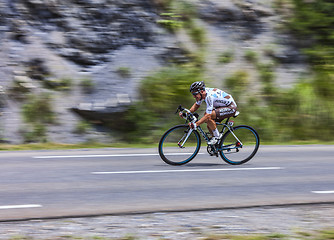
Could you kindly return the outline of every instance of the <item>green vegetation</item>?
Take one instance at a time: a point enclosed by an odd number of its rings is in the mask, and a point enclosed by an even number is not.
[[[179,104],[188,105],[192,103],[193,101],[192,97],[188,90],[189,87],[192,82],[202,80],[202,76],[198,69],[190,66],[172,66],[170,67],[164,68],[152,75],[143,80],[141,90],[140,88],[141,95],[146,107],[157,114],[162,117],[170,117],[170,113],[174,111]]]
[[[203,48],[205,47],[205,44],[207,40],[206,37],[206,33],[205,29],[199,26],[194,22],[196,21],[189,20],[185,25],[189,36],[190,36],[192,40],[198,47]]]
[[[259,79],[262,85],[262,91],[263,99],[269,101],[281,95],[275,87],[274,84],[275,76],[274,69],[275,67],[273,63],[257,63],[257,68],[259,75]]]
[[[94,84],[93,80],[90,78],[85,78],[80,81],[79,85],[84,93],[89,94],[93,92],[94,90],[95,85]]]
[[[46,88],[57,91],[67,91],[71,90],[71,88],[73,84],[73,80],[71,78],[63,77],[65,78],[57,79],[51,79],[51,78],[43,80],[43,84]]]
[[[24,142],[46,142],[47,140],[46,131],[47,133],[47,124],[52,124],[56,123],[56,119],[55,114],[52,108],[51,99],[50,94],[43,93],[39,95],[29,95],[27,102],[23,105],[22,110],[23,119],[28,124],[23,128],[21,128],[20,132],[24,139]]]
[[[248,50],[246,51],[244,56],[247,61],[251,63],[257,63],[258,59],[258,56],[256,52],[251,50]]]
[[[30,95],[28,101],[23,105],[23,109],[22,112],[24,120],[29,123],[55,123],[55,113],[53,112],[50,95],[46,93],[43,93],[39,95]]]
[[[302,44],[304,51],[307,55],[316,75],[313,80],[312,83],[319,96],[324,100],[332,101],[334,98],[334,28],[333,30],[334,20],[333,14],[334,8],[334,2],[329,0],[306,1],[298,0],[292,0],[294,5],[293,14],[289,21],[288,26],[296,35]]]
[[[253,92],[248,91],[252,79],[244,68],[222,79],[224,90],[233,94],[238,104],[238,108],[241,113],[237,119],[238,124],[249,124],[258,130],[263,143],[270,142],[281,143],[295,141],[334,141],[334,109],[332,105],[334,98],[334,2],[329,0],[306,1],[302,0],[275,0],[276,11],[284,16],[284,30],[293,34],[301,50],[307,57],[311,67],[310,72],[289,89],[278,88],[275,84],[275,71],[278,64],[271,58],[275,49],[271,46],[259,53],[249,49],[244,54],[245,60],[253,65],[258,77],[252,84],[257,90]],[[153,0],[159,7],[161,18],[160,23],[173,33],[183,28],[198,48],[187,54],[191,61],[186,64],[171,65],[161,69],[144,79],[140,88],[140,95],[141,101],[132,106],[124,113],[120,115],[116,125],[118,130],[122,131],[122,139],[131,142],[141,141],[146,143],[157,142],[163,131],[173,124],[183,122],[174,114],[176,107],[180,104],[189,108],[194,101],[187,89],[193,81],[204,80],[209,87],[211,81],[204,79],[206,54],[205,50],[206,38],[205,30],[199,26],[197,10],[190,1],[162,0]],[[45,100],[31,99],[24,105],[23,110],[24,119],[30,126],[31,130],[23,132],[29,142],[35,140],[39,134],[44,139],[47,124],[53,124],[55,120],[48,98]],[[220,55],[218,61],[223,64],[233,61],[233,53],[227,51]],[[35,73],[32,77],[45,79],[48,75],[46,71],[33,68],[30,72]],[[93,87],[92,81],[88,79],[80,83],[83,90],[88,93],[92,91]],[[63,78],[57,86],[69,90],[72,81]],[[123,77],[129,77],[130,69],[121,67],[116,71]],[[82,133],[86,131],[84,126],[79,126],[75,130]],[[260,56],[266,56],[266,63]]]
[[[301,78],[291,89],[281,89],[274,85],[276,64],[272,62],[263,63],[256,52],[249,50],[245,52],[244,56],[247,61],[253,64],[258,73],[258,84],[260,84],[260,92],[250,95],[242,82],[247,78],[245,74],[237,73],[225,79],[225,85],[236,97],[241,114],[237,121],[254,126],[258,131],[263,140],[269,142],[273,141],[277,142],[294,141],[299,140],[304,141],[308,140],[333,141],[334,131],[334,109],[332,105],[334,98],[334,28],[334,19],[333,15],[334,3],[329,1],[276,0],[276,7],[285,6],[284,12],[278,11],[286,17],[286,28],[296,37],[301,49],[306,54],[311,65],[311,71],[306,78]],[[266,49],[265,54],[271,56]]]
[[[156,142],[161,136],[162,132],[166,127],[166,123],[170,124],[172,121],[179,120],[174,114],[176,109],[179,104],[186,106],[192,104],[193,99],[188,90],[188,86],[194,81],[202,79],[201,74],[195,67],[189,66],[179,66],[175,65],[169,67],[163,68],[155,73],[147,77],[142,81],[142,85],[140,89],[141,101],[132,106],[125,112],[119,115],[117,122],[117,128],[114,129],[122,132],[120,140],[125,140],[131,143],[140,141],[142,142],[149,143]],[[112,128],[116,123],[111,123]]]
[[[185,29],[191,39],[198,47],[203,48],[206,42],[206,33],[205,29],[200,26],[196,23],[197,13],[197,9],[194,4],[188,1],[184,0],[179,1],[173,0],[168,1],[164,1],[162,5],[165,12],[161,13],[160,15],[162,19],[158,20],[158,23],[165,27],[168,30],[173,33],[174,33],[183,28]]]
[[[152,135],[156,127],[155,125],[156,120],[155,113],[142,103],[139,102],[135,105],[131,106],[124,112],[119,114],[117,119],[113,122],[111,122],[109,127],[119,134],[116,134],[117,142],[126,142],[130,144],[146,144],[152,142]]]
[[[52,150],[56,150],[77,149],[101,148],[111,148],[109,147],[117,148],[149,148],[156,147],[156,143],[148,145],[148,144],[140,142],[141,143],[135,143],[137,142],[131,143],[118,142],[114,143],[101,143],[97,142],[87,141],[87,142],[76,144],[55,143],[47,142],[38,142],[21,144],[17,144],[17,145],[1,143],[0,146],[0,151],[10,151],[33,150],[41,150],[45,149]]]
[[[76,127],[73,132],[80,135],[81,133],[81,135],[87,133],[91,126],[87,121],[80,121],[76,126]]]
[[[226,51],[219,55],[218,60],[219,64],[220,63],[226,64],[229,63],[233,61],[234,55],[232,51]]]
[[[126,78],[130,77],[131,76],[131,72],[130,68],[126,67],[119,67],[117,70],[117,72],[121,77]]]
[[[183,24],[181,20],[180,22],[180,16],[175,14],[176,13],[162,13],[161,16],[164,19],[158,20],[158,23],[165,27],[167,29],[172,32],[176,32],[179,28],[181,28]]]
[[[138,141],[138,138],[137,141],[127,142],[122,142],[122,141],[110,143],[101,143],[92,141],[88,141],[83,143],[74,144],[70,144],[50,142],[41,142],[27,143],[14,145],[12,144],[0,143],[0,151],[11,151],[34,150],[61,150],[72,149],[109,148],[157,148],[157,141],[153,142],[152,140],[142,141]],[[261,141],[261,145],[276,145],[280,144],[289,145],[300,145],[319,144],[323,144],[323,141],[311,140],[303,141],[299,140],[297,141],[283,142],[269,142],[269,141],[262,143]],[[160,135],[154,135],[155,139],[161,136],[163,132],[166,128],[158,132]],[[327,141],[326,144],[333,145],[334,141]],[[146,136],[147,138],[151,138],[153,136]]]
[[[258,77],[256,84],[260,86],[258,92],[249,92],[250,81],[248,73],[242,69],[223,79],[223,85],[227,92],[231,92],[237,101],[240,114],[237,120],[238,124],[248,124],[257,129],[264,143],[269,142],[281,143],[295,141],[333,141],[334,131],[334,109],[332,105],[334,98],[334,31],[332,27],[334,19],[333,15],[334,5],[331,1],[276,0],[276,6],[288,6],[285,12],[286,24],[285,28],[293,33],[300,43],[301,49],[308,57],[311,65],[311,71],[306,78],[301,78],[294,86],[289,89],[278,88],[275,84],[277,62],[273,59],[265,62],[260,58],[261,54],[249,49],[244,54],[244,58],[253,65]],[[143,103],[133,111],[131,118],[135,120],[135,126],[139,126],[136,132],[137,136],[151,135],[151,143],[158,140],[159,133],[174,123],[181,123],[180,119],[172,115],[179,104],[190,107],[193,102],[191,95],[187,91],[190,84],[195,81],[202,80],[206,70],[204,66],[205,58],[205,34],[194,31],[193,41],[201,46],[201,51],[189,53],[194,56],[192,63],[185,65],[170,66],[151,75],[144,80],[140,91]],[[191,26],[195,21],[197,13],[186,1],[171,1],[163,6],[179,20],[183,20],[184,26]],[[225,63],[232,61],[233,53],[225,52],[220,57],[220,62]],[[146,112],[153,116],[150,120],[137,117],[138,113]],[[262,53],[268,57],[272,57],[273,47],[267,48]],[[146,124],[150,124],[150,128],[142,127]],[[167,118],[168,126],[164,126]],[[205,82],[210,86],[210,81]]]
[[[240,70],[240,71],[235,72],[234,74],[226,78],[225,82],[226,88],[231,90],[230,92],[235,99],[239,99],[243,93],[245,93],[249,84],[248,75],[249,74],[245,71]]]
[[[45,125],[40,123],[35,123],[31,125],[29,126],[31,127],[26,126],[25,128],[21,128],[20,131],[20,132],[23,137],[25,143],[38,142],[47,142],[47,136],[46,134],[47,130]]]

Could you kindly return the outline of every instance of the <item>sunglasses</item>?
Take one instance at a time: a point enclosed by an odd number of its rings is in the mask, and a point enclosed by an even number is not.
[[[195,96],[201,92],[192,92],[192,95]]]

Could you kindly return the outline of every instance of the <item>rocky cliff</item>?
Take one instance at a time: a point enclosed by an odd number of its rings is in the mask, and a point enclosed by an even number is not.
[[[167,10],[162,6],[165,1],[153,0],[0,0],[0,110],[0,138],[5,142],[19,143],[27,140],[27,135],[33,131],[38,134],[38,128],[32,127],[24,113],[30,110],[26,104],[30,94],[38,95],[46,93],[52,104],[53,119],[51,125],[46,119],[47,131],[42,126],[43,137],[49,141],[75,143],[89,140],[110,141],[110,135],[92,127],[81,132],[78,130],[81,118],[69,109],[76,108],[103,112],[107,109],[122,109],[123,105],[136,101],[138,94],[138,86],[144,77],[173,61],[187,61],[184,52],[194,51],[198,47],[188,36],[185,28],[173,33],[158,23]],[[276,12],[270,0],[235,0],[224,1],[214,0],[196,1],[186,1],[196,9],[196,25],[205,31],[205,62],[206,74],[217,87],[224,87],[224,77],[240,69],[247,69],[250,73],[251,87],[256,89],[258,76],[253,66],[248,64],[244,56],[247,51],[256,52],[265,62],[274,60],[279,63],[275,68],[277,85],[288,88],[306,70],[306,66],[296,47],[297,43],[287,34],[278,31],[283,20]],[[233,55],[233,59],[223,64],[216,59],[225,52]]]

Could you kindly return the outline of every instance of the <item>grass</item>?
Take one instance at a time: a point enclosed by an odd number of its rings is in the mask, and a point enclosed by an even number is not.
[[[159,143],[152,143],[148,144],[144,143],[135,143],[137,144],[121,142],[115,143],[108,143],[110,144],[105,143],[87,142],[79,144],[75,144],[55,143],[48,142],[44,143],[39,143],[17,144],[19,145],[12,144],[8,144],[0,143],[0,151],[9,151],[32,150],[64,150],[69,149],[100,148],[157,148]],[[334,145],[334,141],[324,142],[314,140],[314,141],[311,140],[307,141],[299,141],[277,142],[261,142],[260,145],[284,145],[282,146],[291,145]],[[202,148],[206,146],[202,143]]]
[[[94,148],[144,148],[157,147],[157,144],[145,144],[137,143],[139,144],[117,143],[108,144],[104,143],[90,143],[90,142],[78,144],[53,143],[48,142],[46,143],[38,143],[20,144],[16,145],[12,144],[0,144],[0,151],[10,151],[31,150],[60,150],[73,149]]]
[[[318,140],[295,140],[283,142],[272,142],[274,141],[266,142],[260,140],[260,146],[263,145],[281,145],[285,146],[290,145],[334,145],[334,141],[326,141],[326,142]]]

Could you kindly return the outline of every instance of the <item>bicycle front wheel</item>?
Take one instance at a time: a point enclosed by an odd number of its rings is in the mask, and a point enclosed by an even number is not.
[[[159,143],[159,154],[163,161],[171,165],[182,165],[187,163],[191,161],[198,153],[200,148],[201,142],[200,136],[197,131],[190,129],[188,125],[178,125],[173,127],[166,132],[162,137]]]
[[[220,151],[220,155],[225,162],[232,165],[239,165],[248,162],[256,153],[259,147],[260,141],[258,133],[251,127],[245,125],[241,125],[232,128],[232,131],[227,131],[223,136],[219,147]]]

